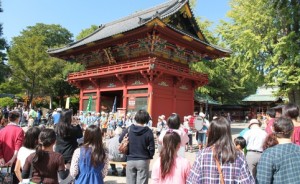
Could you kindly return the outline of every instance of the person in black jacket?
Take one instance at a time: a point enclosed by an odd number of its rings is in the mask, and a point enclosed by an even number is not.
[[[126,176],[126,183],[134,184],[138,183],[147,184],[148,182],[148,178],[150,159],[152,159],[155,152],[155,148],[154,137],[152,132],[150,128],[144,125],[149,121],[150,117],[147,111],[143,110],[139,110],[136,114],[134,120],[135,118],[136,123],[127,128],[122,134],[119,139],[120,144],[125,136],[128,132],[129,140],[129,149],[127,157]]]
[[[82,137],[83,137],[83,135],[82,130],[79,124],[74,125],[70,124],[72,123],[72,117],[73,111],[71,110],[67,110],[69,111],[62,112],[59,122],[55,128],[55,130],[57,137],[55,149],[55,152],[61,153],[62,154],[65,161],[65,164],[69,165],[71,162],[72,156],[74,151],[78,146],[77,138],[78,139]]]

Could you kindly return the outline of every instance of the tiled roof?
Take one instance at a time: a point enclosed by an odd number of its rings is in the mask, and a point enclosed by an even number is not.
[[[193,35],[178,29],[173,26],[169,24],[167,26],[176,31],[181,33],[182,34],[183,34],[192,38],[198,41],[199,42],[203,43],[205,45],[213,47],[223,52],[229,52],[227,53],[233,52],[229,49],[226,49],[212,44],[205,42],[194,36]]]
[[[276,94],[279,90],[279,87],[268,87],[262,86],[257,88],[256,94],[253,94],[243,99],[244,102],[275,102],[281,99],[284,100],[286,100],[287,99],[280,96],[276,96]]]
[[[146,10],[140,11],[128,16],[118,20],[100,26],[95,32],[88,36],[82,39],[75,42],[69,44],[61,48],[49,49],[47,53],[53,54],[60,53],[66,51],[70,49],[79,47],[96,41],[101,40],[106,38],[133,30],[143,26],[152,20],[156,18],[161,20],[174,14],[180,10],[189,0],[172,0],[167,2]],[[205,45],[210,46],[214,48],[223,52],[229,53],[232,51],[207,43],[204,37],[204,41],[193,35],[182,30],[180,30],[169,24],[166,25],[175,31],[190,37],[199,42]]]
[[[62,48],[58,49],[50,49],[48,52],[53,54],[65,51],[74,48],[93,42],[99,40],[122,33],[138,28],[144,25],[148,22],[156,18],[162,19],[171,15],[175,13],[189,1],[187,0],[172,0],[152,8],[146,10],[140,11],[121,19],[104,25],[99,27],[96,31],[87,37],[72,43]]]
[[[280,97],[278,97],[271,95],[261,95],[253,94],[255,95],[251,95],[243,99],[243,101],[248,102],[273,102],[278,101]]]
[[[199,103],[205,103],[203,104],[208,103],[210,105],[221,105],[221,103],[212,99],[209,95],[205,95],[195,92],[194,96],[194,100],[198,102]]]

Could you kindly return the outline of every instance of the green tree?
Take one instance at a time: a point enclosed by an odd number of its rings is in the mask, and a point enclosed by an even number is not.
[[[300,37],[299,32],[300,10],[300,2],[296,0],[285,1],[277,0],[231,0],[231,9],[228,15],[232,20],[228,22],[223,21],[219,28],[219,31],[225,43],[233,50],[232,59],[233,64],[237,66],[237,69],[245,74],[242,78],[243,81],[256,80],[252,77],[257,75],[258,79],[264,79],[266,84],[280,86],[282,94],[288,95],[290,102],[300,104],[300,64],[299,49]]]
[[[251,93],[255,92],[256,88],[258,84],[258,79],[256,78],[252,80],[244,80],[243,77],[245,74],[241,71],[237,69],[238,66],[232,62],[232,57],[213,60],[203,60],[193,64],[191,66],[194,70],[209,74],[209,84],[205,86],[198,89],[199,92],[203,94],[207,94],[224,104],[234,104],[241,103],[242,99]],[[218,29],[214,30],[215,29],[211,30],[212,22],[210,21],[199,18],[197,18],[198,25],[208,41],[213,44],[220,45],[224,47],[229,47],[217,36],[218,32],[219,34]],[[251,77],[257,77],[256,75]],[[234,53],[231,54],[234,55]]]
[[[59,106],[63,106],[64,103],[64,99],[66,95],[77,94],[78,92],[77,88],[71,85],[66,81],[68,74],[74,72],[79,71],[84,69],[84,68],[81,64],[75,63],[69,63],[63,60],[55,58],[51,58],[49,61],[50,65],[46,78],[50,77],[52,79],[50,80],[44,80],[44,85],[45,93],[50,95],[51,99],[51,101],[53,101],[52,97],[55,97],[57,100],[58,98]]]
[[[5,62],[7,58],[6,57],[6,53],[4,52],[7,48],[8,46],[5,39],[2,37],[3,33],[3,27],[1,23],[0,25],[0,83],[4,82],[5,79],[8,75],[10,71],[8,66],[7,66]],[[1,0],[0,2],[0,12],[4,12],[3,11],[1,7]]]
[[[0,107],[4,107],[8,106],[13,107],[14,105],[15,104],[13,99],[9,97],[3,97],[5,98],[0,98]]]
[[[0,84],[0,93],[13,94],[20,94],[23,90],[21,85],[15,81],[11,80],[7,80],[7,81]]]
[[[84,38],[91,34],[98,29],[98,26],[96,25],[91,25],[91,27],[89,28],[84,29],[76,36],[76,40],[79,40]]]
[[[8,53],[9,55],[9,64],[14,72],[13,73],[13,80],[18,81],[28,94],[30,104],[35,95],[43,96],[48,95],[51,97],[56,96],[57,86],[63,85],[63,88],[67,88],[69,84],[65,81],[67,73],[71,69],[76,70],[80,67],[75,64],[71,64],[59,59],[52,58],[46,53],[47,49],[64,45],[72,41],[72,34],[67,30],[59,25],[48,25],[39,23],[34,26],[30,26],[25,30],[22,31],[20,36],[13,38],[11,48]]]

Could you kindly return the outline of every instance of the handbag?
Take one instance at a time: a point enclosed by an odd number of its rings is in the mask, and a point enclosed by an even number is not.
[[[120,144],[118,149],[120,153],[127,155],[128,155],[129,147],[129,136],[130,128],[128,128],[128,132],[123,138],[122,142]]]
[[[0,184],[13,184],[13,172],[12,174],[11,167],[9,166],[5,167],[1,167],[0,170]]]

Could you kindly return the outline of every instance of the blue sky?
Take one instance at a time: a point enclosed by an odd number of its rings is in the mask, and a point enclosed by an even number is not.
[[[167,1],[168,0],[111,0],[107,1],[103,0],[89,0],[85,1],[75,0],[2,0],[2,8],[5,12],[0,13],[0,21],[3,25],[3,37],[10,42],[12,37],[20,35],[20,32],[28,26],[32,26],[37,23],[54,24],[59,24],[73,33],[74,37],[78,35],[82,29],[88,28],[93,24],[97,25],[104,24],[131,14],[137,11],[149,8]],[[216,23],[221,19],[226,19],[226,14],[229,9],[229,0],[197,0],[197,5],[194,11],[194,14],[205,18]]]

